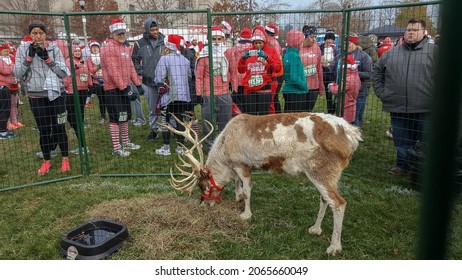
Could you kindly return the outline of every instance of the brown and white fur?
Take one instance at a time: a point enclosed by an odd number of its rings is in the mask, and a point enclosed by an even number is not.
[[[309,234],[320,235],[322,231],[321,226],[327,206],[332,207],[334,227],[330,245],[326,252],[331,255],[335,255],[341,252],[341,234],[346,202],[337,189],[338,182],[343,171],[347,166],[361,139],[361,134],[358,128],[351,125],[341,118],[332,115],[319,113],[285,113],[276,115],[257,116],[242,114],[233,118],[215,140],[205,165],[196,163],[188,164],[183,160],[184,166],[193,168],[196,180],[192,185],[188,183],[188,188],[177,188],[186,180],[176,180],[172,177],[174,181],[172,186],[182,191],[189,190],[197,183],[203,194],[218,196],[222,193],[211,187],[214,180],[216,186],[223,186],[231,180],[236,182],[235,192],[237,201],[244,200],[245,209],[240,216],[244,219],[249,219],[252,215],[250,206],[251,188],[251,176],[253,170],[265,170],[276,173],[294,175],[305,175],[313,183],[320,193],[320,207],[315,224],[309,228]],[[204,138],[192,148],[200,150]],[[188,158],[192,158],[192,150],[185,153]],[[181,171],[183,176],[187,176],[182,169],[177,167]],[[169,128],[174,133],[175,129]]]

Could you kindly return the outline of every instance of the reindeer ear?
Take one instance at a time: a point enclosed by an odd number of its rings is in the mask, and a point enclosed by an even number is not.
[[[200,179],[207,179],[209,176],[209,171],[207,169],[203,168],[201,168],[199,172],[200,172]]]

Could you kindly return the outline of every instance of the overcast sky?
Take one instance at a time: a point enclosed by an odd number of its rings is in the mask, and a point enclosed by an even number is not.
[[[286,2],[292,5],[292,7],[288,9],[296,9],[300,7],[304,8],[305,7],[310,3],[314,1],[308,0],[282,0],[279,2]],[[373,6],[378,5],[376,4],[381,1],[378,0],[373,0],[369,1],[371,2],[370,6]],[[261,1],[263,0],[259,0]]]

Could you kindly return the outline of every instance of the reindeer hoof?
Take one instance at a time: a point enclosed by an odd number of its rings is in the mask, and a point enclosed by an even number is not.
[[[321,235],[322,231],[322,229],[321,228],[316,226],[311,226],[313,227],[310,227],[308,231],[310,233],[308,234],[315,235],[319,235],[317,236]]]
[[[248,212],[243,212],[240,214],[240,218],[244,220],[247,220],[251,218],[252,214]]]
[[[326,253],[329,255],[334,256],[341,253],[342,249],[341,245],[331,245],[327,248]]]

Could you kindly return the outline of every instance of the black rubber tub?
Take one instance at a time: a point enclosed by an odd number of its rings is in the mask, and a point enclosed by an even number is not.
[[[75,259],[80,260],[96,260],[105,259],[118,250],[129,237],[127,226],[117,222],[101,219],[103,220],[92,220],[73,229],[61,238],[61,254],[66,258],[69,246],[73,246],[79,251]]]

